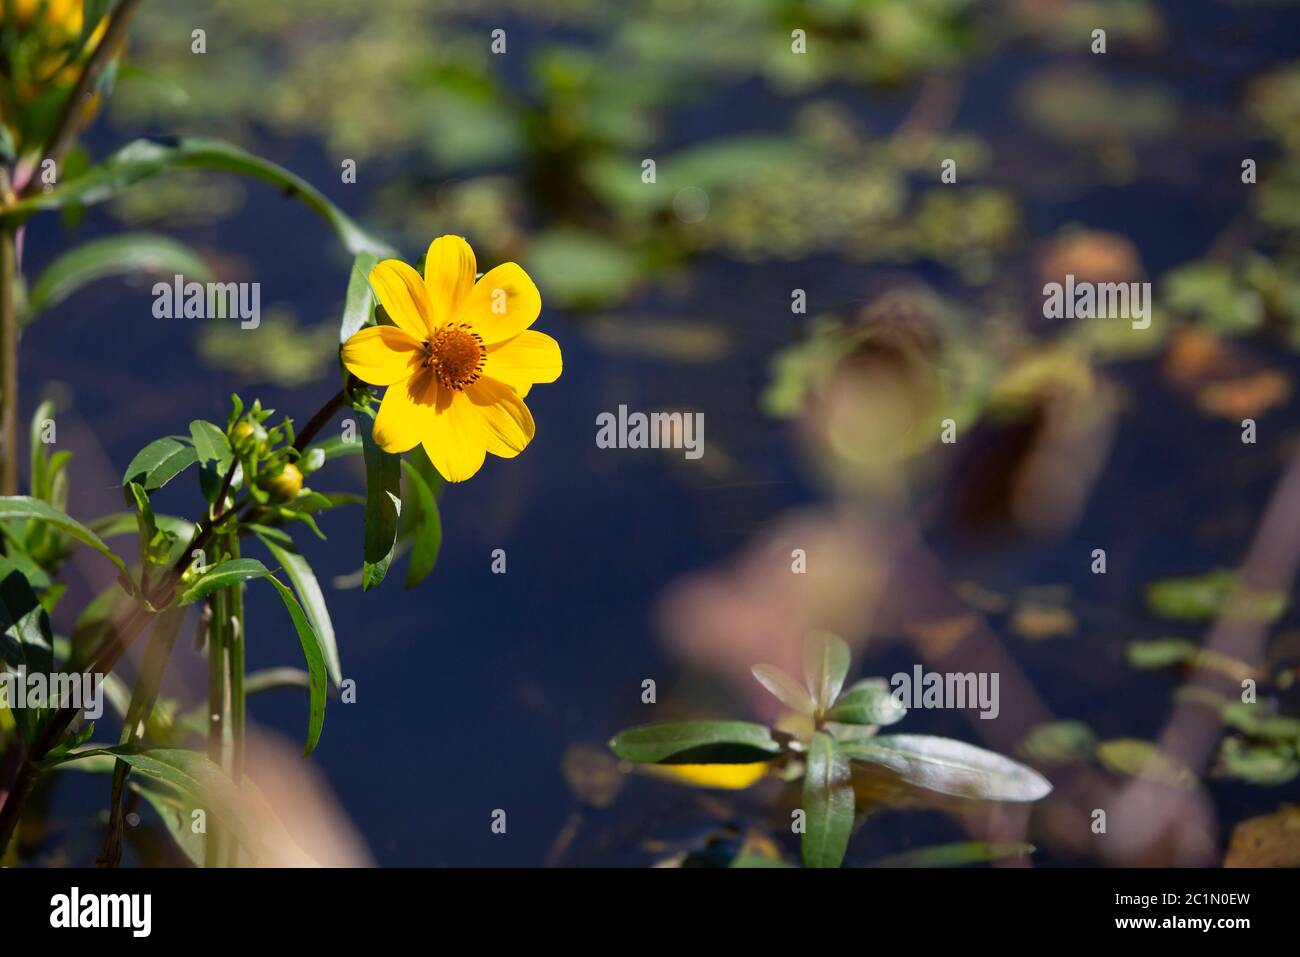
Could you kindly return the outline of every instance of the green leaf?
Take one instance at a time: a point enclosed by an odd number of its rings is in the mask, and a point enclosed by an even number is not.
[[[1278,740],[1300,742],[1300,718],[1262,713],[1259,704],[1237,701],[1224,708],[1222,714],[1223,721],[1229,726],[1237,729],[1252,737],[1270,740]]]
[[[781,745],[771,737],[770,729],[758,724],[736,721],[689,721],[638,726],[619,733],[608,744],[619,758],[640,763],[698,764],[703,763],[740,764],[766,760],[781,751]]]
[[[1096,756],[1103,766],[1114,772],[1179,788],[1194,788],[1197,776],[1188,768],[1180,764],[1151,742],[1139,739],[1113,739],[1097,745]]]
[[[802,654],[805,683],[816,711],[824,712],[831,707],[839,696],[850,667],[851,655],[848,645],[842,638],[829,632],[815,630],[804,637]]]
[[[310,754],[318,744],[323,727],[328,677],[324,646],[303,609],[291,590],[270,574],[262,563],[254,559],[241,558],[225,560],[210,568],[191,584],[181,596],[180,604],[188,605],[224,588],[234,587],[245,581],[264,577],[276,590],[290,615],[308,667],[310,699],[309,710],[309,723],[304,754]]]
[[[30,438],[29,442],[30,464],[30,486],[33,497],[49,501],[49,492],[48,460],[45,454],[45,446],[42,440],[42,423],[53,418],[55,406],[53,402],[47,399],[38,406],[30,421]]]
[[[344,456],[361,453],[363,449],[363,442],[357,438],[346,439],[341,435],[335,435],[315,443],[303,451],[304,458],[318,449],[323,453],[325,462]]]
[[[919,868],[952,867],[993,862],[1013,858],[1026,857],[1035,851],[1034,845],[1026,843],[994,843],[979,841],[965,841],[907,851],[871,862],[870,868]]]
[[[233,452],[226,434],[219,426],[204,420],[193,420],[190,424],[190,435],[198,462],[204,464],[211,462],[216,463],[217,470],[223,474],[229,469],[233,459]]]
[[[876,737],[866,742],[842,745],[851,759],[884,766],[912,785],[943,794],[983,800],[1019,802],[1040,800],[1053,790],[1049,781],[1037,772],[1006,757],[957,740],[925,735],[888,735]]]
[[[895,723],[906,715],[907,709],[900,704],[883,679],[867,679],[857,683],[844,694],[826,714],[827,720],[851,724],[883,726]]]
[[[138,481],[148,492],[160,488],[181,472],[198,461],[198,456],[192,443],[187,437],[169,436],[151,442],[134,457],[123,474],[122,483],[125,487],[130,481]]]
[[[1043,764],[1068,765],[1090,760],[1095,752],[1097,739],[1090,727],[1081,721],[1063,720],[1039,724],[1030,730],[1018,747],[1019,753],[1030,760]]]
[[[1240,584],[1238,575],[1231,570],[1219,569],[1201,575],[1164,579],[1148,585],[1146,594],[1148,606],[1156,614],[1165,618],[1189,621],[1200,621],[1223,615],[1241,620],[1269,622],[1281,617],[1288,605],[1285,592],[1268,592],[1252,589]]]
[[[29,322],[42,312],[57,306],[84,286],[109,276],[142,272],[170,277],[179,274],[198,282],[208,282],[213,277],[205,261],[186,245],[162,235],[140,233],[119,235],[87,242],[63,254],[47,267],[31,286],[23,322]]]
[[[786,706],[801,714],[812,715],[815,709],[813,701],[806,690],[798,681],[778,667],[766,664],[753,666],[751,671],[756,680]]]
[[[369,274],[379,260],[373,253],[362,252],[357,254],[353,262],[348,284],[343,314],[340,325],[339,341],[344,342],[363,327],[370,323],[375,308],[375,299],[369,283]]]
[[[122,746],[111,748],[94,748],[62,755],[56,760],[43,762],[46,767],[108,755],[125,762],[135,771],[165,784],[192,801],[196,807],[203,807],[216,817],[226,831],[231,834],[256,858],[260,853],[261,843],[256,831],[239,811],[244,800],[238,786],[205,754],[184,749],[160,748],[141,750]]]
[[[0,557],[0,672],[23,668],[27,673],[51,675],[54,671],[53,640],[48,614],[26,578],[7,558]],[[12,708],[22,738],[29,743],[36,737],[48,713],[48,708]]]
[[[404,587],[410,589],[422,582],[432,572],[440,549],[442,538],[442,525],[434,491],[442,481],[430,465],[429,471],[423,471],[409,460],[403,460],[402,465],[407,481],[414,507],[407,510],[412,519],[409,534],[411,541],[411,555]]]
[[[365,506],[362,586],[367,592],[382,582],[392,561],[397,540],[398,520],[402,506],[400,457],[384,451],[375,444],[370,429],[362,429],[367,479],[367,493]]]
[[[308,182],[282,167],[219,139],[192,137],[183,137],[164,141],[140,139],[129,143],[81,176],[65,180],[49,191],[34,194],[7,208],[2,218],[16,226],[41,210],[58,209],[72,204],[87,205],[108,201],[140,181],[172,169],[206,169],[239,174],[271,183],[285,195],[298,199],[324,218],[334,229],[347,250],[354,254],[365,251],[384,257],[396,255],[391,247],[368,234]]]
[[[199,601],[220,590],[236,586],[244,582],[257,578],[270,577],[270,573],[260,561],[249,558],[226,559],[209,567],[189,584],[179,599],[180,605],[189,605]]]
[[[304,751],[304,756],[312,753],[318,744],[323,728],[327,688],[327,671],[320,643],[303,610],[290,589],[272,576],[268,576],[268,580],[277,591],[290,614],[308,666],[309,682],[309,724]]]
[[[75,540],[92,548],[109,560],[127,577],[127,567],[124,561],[117,555],[92,531],[60,510],[41,500],[25,496],[0,497],[0,521],[31,520],[44,523],[57,529]]]
[[[341,667],[334,629],[323,594],[313,570],[305,558],[296,548],[290,536],[281,530],[252,525],[253,531],[282,567],[292,584],[311,624],[327,665],[329,674],[337,687],[342,682]]]
[[[804,866],[812,868],[833,868],[841,866],[853,827],[855,802],[850,762],[831,736],[819,731],[814,733],[807,757],[802,801],[806,819],[806,829],[801,840],[801,849]]]

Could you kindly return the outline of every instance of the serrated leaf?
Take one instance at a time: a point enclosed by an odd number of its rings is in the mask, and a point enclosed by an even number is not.
[[[738,721],[689,721],[644,725],[620,732],[608,744],[621,759],[643,763],[702,764],[745,764],[758,762],[781,752],[781,745],[771,737],[770,729],[762,725]]]
[[[233,453],[228,438],[223,430],[213,423],[203,420],[193,420],[190,424],[190,437],[199,463],[204,464],[211,462],[216,464],[217,471],[223,474],[228,470],[233,460]]]
[[[815,732],[807,756],[803,787],[802,805],[806,818],[806,829],[801,840],[801,855],[806,868],[833,868],[841,866],[853,827],[855,803],[850,762],[833,738],[823,732]]]
[[[1053,790],[1049,781],[1035,771],[1011,759],[964,742],[926,735],[881,735],[866,742],[841,745],[851,759],[884,766],[908,783],[938,793],[967,798],[997,801],[1020,802],[1040,800]]]
[[[168,436],[150,443],[135,456],[123,474],[122,481],[123,487],[132,481],[139,482],[146,491],[153,491],[163,486],[181,472],[198,461],[197,453],[189,439],[176,436]]]

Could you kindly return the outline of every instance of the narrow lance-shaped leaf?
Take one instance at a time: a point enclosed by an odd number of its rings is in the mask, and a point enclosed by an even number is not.
[[[178,603],[182,605],[189,605],[199,601],[220,590],[236,586],[252,579],[269,577],[269,572],[259,560],[249,558],[226,559],[209,567],[184,590]]]
[[[304,751],[305,755],[314,751],[320,739],[323,728],[327,687],[327,673],[324,656],[317,638],[305,614],[290,589],[272,576],[268,576],[268,580],[277,591],[290,615],[308,666],[309,684],[309,724]]]
[[[282,530],[256,526],[254,532],[284,570],[293,586],[313,628],[323,653],[330,676],[337,687],[342,682],[341,667],[334,629],[323,594],[313,570],[305,558],[296,548],[291,537]]]
[[[645,725],[622,731],[610,741],[609,746],[617,756],[626,760],[644,763],[704,764],[746,764],[761,761],[780,753],[781,745],[773,739],[767,726],[738,721],[688,721]]]
[[[394,555],[401,504],[400,457],[382,450],[374,441],[370,429],[362,429],[367,481],[364,525],[362,590],[369,590],[377,586],[385,577]]]
[[[82,175],[65,180],[50,190],[33,194],[6,208],[1,217],[16,226],[41,210],[56,209],[73,204],[88,205],[109,200],[140,181],[169,170],[190,168],[216,170],[243,175],[269,182],[286,195],[298,199],[328,221],[350,253],[369,251],[381,257],[395,255],[391,247],[367,233],[313,186],[289,170],[219,139],[190,137],[167,140],[137,140],[128,144]]]
[[[884,766],[910,784],[943,794],[983,800],[1020,802],[1040,800],[1052,791],[1051,783],[1035,771],[1006,757],[957,740],[925,735],[881,735],[864,742],[840,745],[852,759]]]
[[[91,530],[62,511],[41,500],[25,496],[0,497],[0,522],[18,520],[32,520],[45,523],[57,529],[75,540],[92,548],[110,561],[122,572],[123,576],[127,576],[127,567],[124,561],[117,555]]]
[[[361,252],[356,255],[350,272],[343,314],[340,324],[339,342],[344,342],[359,330],[368,324],[373,313],[375,300],[369,282],[369,274],[379,260],[377,256],[370,252]]]
[[[854,818],[855,802],[850,763],[835,741],[824,732],[814,732],[809,749],[804,779],[802,799],[806,829],[801,841],[802,859],[806,867],[827,868],[839,867],[843,860],[851,833]]]
[[[440,481],[430,466],[428,471],[423,471],[407,460],[402,460],[402,466],[413,501],[408,504],[408,512],[412,517],[408,534],[411,540],[411,554],[404,586],[409,589],[419,584],[432,572],[440,549],[442,538],[442,528],[440,515],[434,491]]]
[[[104,756],[116,758],[131,766],[133,770],[163,783],[189,798],[195,806],[208,809],[254,858],[259,855],[261,848],[258,832],[241,812],[244,800],[239,787],[205,754],[183,749],[159,748],[140,750],[130,746],[121,746],[113,748],[96,748],[60,754],[57,759],[44,762],[46,767]]]
[[[42,312],[55,307],[84,286],[106,277],[141,272],[165,276],[183,275],[190,281],[209,282],[212,274],[205,261],[188,246],[171,238],[156,234],[134,233],[93,240],[76,247],[60,256],[43,271],[32,285],[23,320],[29,322]]]

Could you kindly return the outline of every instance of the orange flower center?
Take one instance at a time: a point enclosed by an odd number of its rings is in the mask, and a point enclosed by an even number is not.
[[[422,367],[431,368],[440,385],[460,392],[480,378],[486,355],[486,348],[480,336],[473,331],[469,323],[453,323],[445,326],[436,333],[433,338],[423,343],[425,355]]]

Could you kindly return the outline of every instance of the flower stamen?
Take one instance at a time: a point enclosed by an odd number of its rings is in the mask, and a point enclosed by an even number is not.
[[[423,368],[431,369],[438,382],[446,388],[462,391],[480,378],[487,352],[481,336],[474,332],[470,323],[463,322],[446,324],[430,339],[422,343],[425,355],[422,364]]]

